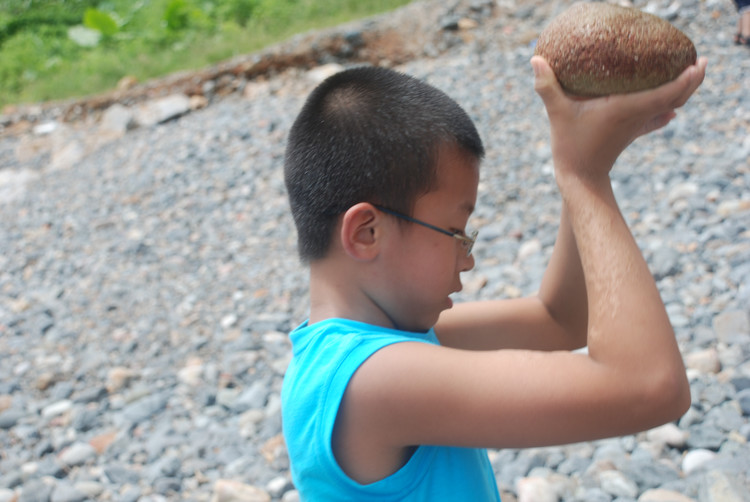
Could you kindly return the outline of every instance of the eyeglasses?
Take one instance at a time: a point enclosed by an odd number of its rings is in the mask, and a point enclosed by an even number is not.
[[[470,256],[478,234],[478,231],[472,231],[470,235],[466,235],[462,232],[453,232],[422,221],[401,213],[379,205],[373,205],[378,209],[383,212],[410,222],[415,223],[436,231],[454,238],[460,241],[462,246],[466,251],[466,257]]]

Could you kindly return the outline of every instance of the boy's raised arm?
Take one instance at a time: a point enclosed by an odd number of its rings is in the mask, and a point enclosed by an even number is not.
[[[567,186],[560,185],[563,201],[560,227],[552,256],[537,295],[528,298],[464,303],[444,312],[435,328],[442,344],[451,347],[479,350],[511,348],[538,350],[570,350],[587,344],[589,302],[575,233],[570,225],[571,211],[576,211],[577,197],[566,197]],[[679,79],[657,90],[628,96],[616,96],[587,101],[571,100],[563,93],[547,63],[541,57],[535,57],[531,62],[537,73],[536,88],[544,102],[551,120],[553,149],[557,181],[566,185],[572,177],[581,181],[609,184],[608,172],[623,149],[637,137],[666,125],[674,116],[674,109],[685,103],[702,79],[695,85],[688,72]]]
[[[564,203],[561,211],[560,224],[554,249],[537,294],[526,298],[457,303],[452,309],[443,312],[435,329],[442,345],[457,348],[473,350],[517,349],[540,350],[572,350],[586,346],[587,330],[587,297],[580,257],[570,223],[567,209]]]
[[[683,373],[682,361],[667,314],[649,269],[621,214],[612,191],[609,172],[620,153],[637,137],[664,126],[675,116],[674,110],[684,104],[702,82],[706,64],[704,59],[687,70],[675,81],[656,90],[631,96],[614,96],[603,100],[573,101],[565,96],[546,62],[538,57],[531,60],[536,76],[536,89],[544,102],[550,119],[556,180],[565,205],[583,266],[588,302],[588,342],[590,358],[600,363],[630,373],[664,366],[663,378],[677,378],[683,381],[675,389],[689,403],[689,388]]]
[[[674,81],[653,91],[577,102],[564,94],[544,59],[533,58],[536,86],[549,114],[556,179],[565,205],[559,238],[561,263],[576,262],[579,255],[585,285],[588,355],[521,350],[469,351],[412,343],[394,344],[375,353],[354,375],[347,390],[348,410],[341,421],[368,433],[360,437],[373,438],[364,446],[386,450],[417,444],[453,444],[463,446],[523,447],[565,443],[636,432],[676,419],[689,407],[690,393],[680,353],[666,312],[650,271],[616,203],[608,175],[617,157],[635,138],[666,125],[702,82],[707,62],[702,59]],[[547,284],[555,291],[569,275],[561,267],[554,267]],[[509,315],[504,324],[509,327],[520,317],[539,314],[525,303],[529,310]]]

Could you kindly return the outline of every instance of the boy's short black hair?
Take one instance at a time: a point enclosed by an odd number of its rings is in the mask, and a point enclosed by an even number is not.
[[[480,160],[484,154],[482,142],[472,121],[461,107],[443,92],[413,77],[386,68],[365,66],[350,69],[329,77],[311,93],[290,130],[285,157],[285,181],[298,234],[299,255],[305,261],[312,261],[326,256],[338,217],[355,204],[362,202],[378,203],[409,215],[417,198],[432,189],[436,182],[437,152],[442,144],[454,144]]]

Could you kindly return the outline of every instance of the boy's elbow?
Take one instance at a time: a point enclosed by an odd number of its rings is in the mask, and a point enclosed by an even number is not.
[[[672,386],[675,398],[673,403],[675,415],[672,420],[677,420],[688,411],[692,403],[690,386],[684,367],[676,375],[675,382]]]
[[[668,371],[663,371],[652,380],[652,385],[648,385],[649,393],[648,400],[652,403],[654,414],[654,418],[661,424],[677,420],[691,407],[691,396],[690,387],[684,367],[681,364],[677,367]]]

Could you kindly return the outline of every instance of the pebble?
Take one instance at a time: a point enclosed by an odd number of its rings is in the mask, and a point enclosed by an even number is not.
[[[277,498],[281,497],[287,491],[292,487],[290,480],[284,476],[280,476],[273,479],[267,483],[265,489],[272,497]]]
[[[75,487],[67,483],[58,483],[55,487],[50,499],[50,502],[83,502],[88,500],[88,495]]]
[[[740,335],[750,335],[750,319],[747,312],[740,310],[729,310],[720,313],[715,316],[713,320],[713,327],[719,340],[725,342],[729,341],[732,337]]]
[[[295,233],[287,205],[282,170],[285,136],[306,95],[321,79],[351,64],[332,56],[316,69],[292,68],[233,86],[234,92],[218,96],[222,83],[203,86],[214,93],[201,100],[170,91],[137,106],[124,100],[89,120],[72,123],[51,117],[20,135],[0,134],[0,433],[0,500],[222,501],[300,501],[292,482],[281,431],[279,391],[291,350],[285,333],[306,319],[308,274],[296,258]],[[504,500],[699,502],[746,500],[750,489],[750,238],[747,223],[750,212],[750,101],[745,84],[750,68],[750,53],[731,43],[738,15],[730,1],[636,0],[635,5],[667,17],[693,39],[700,54],[710,57],[705,84],[665,129],[634,142],[611,172],[616,195],[657,281],[687,366],[693,403],[682,419],[635,435],[547,448],[489,451]],[[540,0],[428,2],[437,21],[420,57],[392,65],[448,91],[474,119],[487,147],[474,219],[480,230],[475,269],[464,276],[465,287],[455,301],[534,294],[554,242],[559,211],[544,108],[532,88],[531,58],[535,34],[565,5]],[[348,29],[346,39],[355,46],[362,35]]]
[[[300,497],[299,493],[295,490],[291,490],[283,494],[281,501],[284,502],[300,502]]]
[[[135,376],[133,372],[129,368],[121,367],[114,367],[109,370],[108,374],[106,387],[108,392],[114,393],[119,391],[129,384],[129,383]]]
[[[703,485],[700,500],[708,502],[746,502],[748,491],[744,490],[742,486],[733,477],[718,471],[710,471],[707,475],[707,482]]]
[[[698,350],[684,356],[684,362],[687,369],[696,371],[700,374],[718,374],[721,370],[721,361],[716,347],[709,347],[709,348]]]
[[[147,127],[168,121],[186,113],[190,110],[190,100],[185,94],[173,94],[147,103],[138,107],[133,118],[134,122],[139,126],[143,127]]]
[[[537,477],[527,477],[519,480],[517,486],[518,502],[557,502],[558,497],[550,484],[545,478]]]
[[[688,497],[679,492],[663,489],[653,489],[645,491],[638,499],[638,502],[696,502],[693,498]]]
[[[646,436],[648,440],[658,444],[666,445],[671,447],[678,448],[684,447],[688,436],[687,432],[683,430],[673,423],[668,423],[648,431],[647,431]]]
[[[215,483],[213,495],[211,502],[269,502],[271,499],[268,493],[252,485],[245,484],[231,480],[219,480]]]
[[[103,492],[105,488],[103,484],[96,481],[86,480],[75,483],[74,487],[77,491],[82,493],[89,499],[95,499]]]
[[[599,473],[599,482],[602,490],[615,497],[634,498],[638,495],[639,490],[637,484],[618,471],[610,470]]]
[[[43,408],[41,413],[42,417],[47,418],[51,418],[62,414],[67,412],[71,410],[73,405],[72,401],[68,400],[63,400],[51,404]]]
[[[717,453],[713,451],[704,449],[693,449],[686,453],[682,461],[682,470],[685,475],[690,475],[717,457]]]
[[[25,414],[25,413],[20,410],[13,409],[9,409],[0,413],[0,429],[10,429],[15,426],[18,422]]]
[[[94,447],[87,443],[80,442],[76,442],[61,452],[59,459],[65,466],[70,467],[81,466],[96,456],[96,451]]]
[[[24,485],[18,497],[18,502],[46,502],[50,500],[54,487],[48,480],[34,479],[24,484]]]

